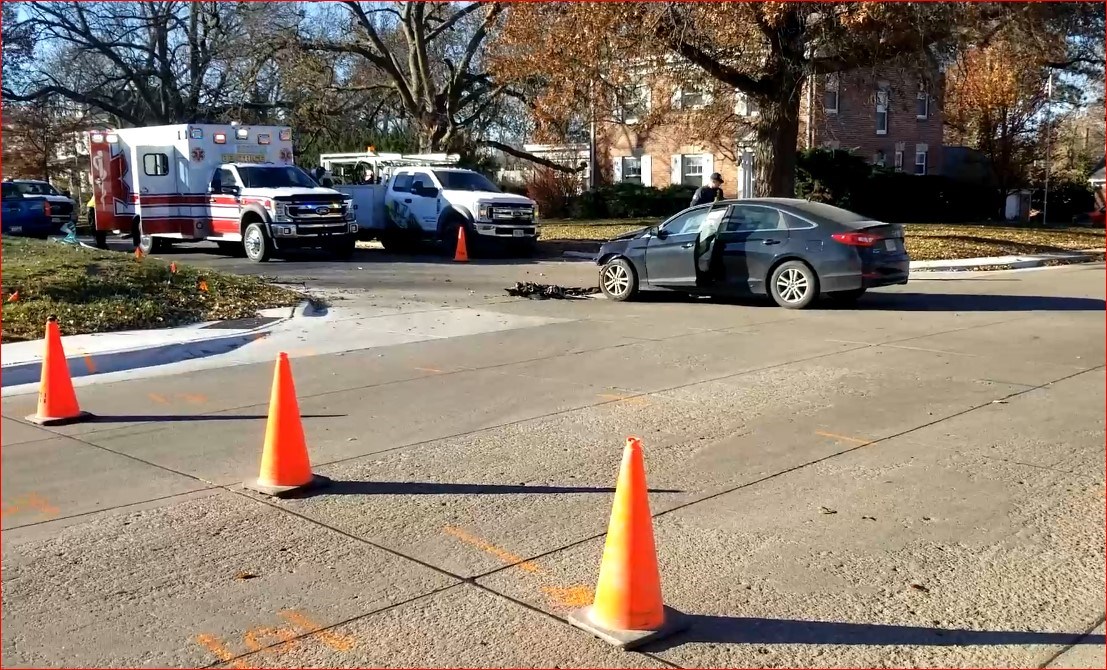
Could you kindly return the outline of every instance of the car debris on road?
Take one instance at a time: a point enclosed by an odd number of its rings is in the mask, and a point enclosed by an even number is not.
[[[547,285],[530,282],[517,282],[514,286],[504,289],[508,294],[515,297],[525,297],[538,300],[555,299],[582,299],[600,292],[599,287],[566,287],[555,285]]]

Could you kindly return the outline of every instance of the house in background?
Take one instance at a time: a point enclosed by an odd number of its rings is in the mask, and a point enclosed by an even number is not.
[[[1107,197],[1105,197],[1105,183],[1107,183],[1107,168],[1105,168],[1107,161],[1101,160],[1098,165],[1097,169],[1089,176],[1088,181],[1092,188],[1096,203],[1098,209],[1103,209],[1107,203]]]
[[[915,74],[891,68],[824,75],[810,78],[801,93],[799,149],[814,147],[849,150],[863,156],[872,163],[913,174],[925,175],[941,173],[943,124],[941,111],[943,75],[933,76],[934,88]],[[614,181],[633,182],[655,187],[682,184],[699,187],[712,172],[720,172],[725,182],[724,191],[729,196],[750,197],[755,193],[755,144],[750,137],[712,137],[705,141],[693,140],[678,115],[703,108],[711,102],[711,92],[664,85],[663,79],[645,80],[634,99],[624,106],[620,120],[602,125],[600,131],[605,137]],[[667,100],[669,122],[646,127],[638,122],[650,112],[653,100]],[[737,92],[733,97],[735,115],[754,123],[759,112],[747,97]]]

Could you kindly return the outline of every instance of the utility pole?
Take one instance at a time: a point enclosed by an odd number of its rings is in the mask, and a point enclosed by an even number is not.
[[[1051,68],[1047,84],[1046,118],[1045,159],[1045,168],[1043,202],[1043,226],[1048,225],[1048,208],[1049,180],[1051,169],[1050,149],[1051,121],[1051,110],[1053,75],[1053,71]]]
[[[594,82],[590,82],[590,117],[589,140],[589,151],[588,168],[589,172],[588,183],[589,190],[594,190],[597,184],[596,176],[597,170],[596,141],[596,122],[594,95]]]

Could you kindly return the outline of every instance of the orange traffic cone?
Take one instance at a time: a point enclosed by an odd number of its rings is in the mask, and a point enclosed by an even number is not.
[[[467,251],[467,247],[466,236],[464,226],[459,226],[458,231],[457,243],[454,260],[456,262],[468,262],[469,259]]]
[[[46,324],[45,353],[41,371],[40,389],[36,414],[25,418],[29,421],[39,425],[49,426],[75,423],[92,419],[93,415],[80,409],[68,368],[68,364],[64,352],[59,328],[56,317],[50,316]]]
[[[243,485],[253,490],[278,497],[325,483],[327,479],[313,475],[287,353],[281,352],[277,361],[272,389],[260,474],[256,482],[248,482]]]
[[[641,440],[635,437],[629,437],[624,451],[593,604],[573,612],[569,617],[569,622],[620,648],[628,649],[684,629],[687,622],[683,614],[663,605],[644,467]]]

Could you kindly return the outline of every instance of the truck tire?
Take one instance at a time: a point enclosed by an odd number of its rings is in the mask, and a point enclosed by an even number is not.
[[[437,243],[441,253],[452,257],[456,252],[458,240],[458,232],[466,223],[465,219],[455,215],[447,218],[441,225],[438,232],[438,238]],[[476,241],[474,231],[470,230],[466,230],[466,238],[467,254],[472,255]]]
[[[219,252],[234,257],[240,257],[244,255],[244,248],[242,242],[220,241],[216,243]]]
[[[331,245],[330,252],[336,259],[345,261],[350,259],[354,255],[357,240],[355,236],[351,235],[346,239]]]
[[[243,235],[243,245],[247,258],[252,261],[258,263],[266,262],[271,258],[272,252],[272,243],[268,236],[263,223],[257,222],[252,222],[246,228]]]

